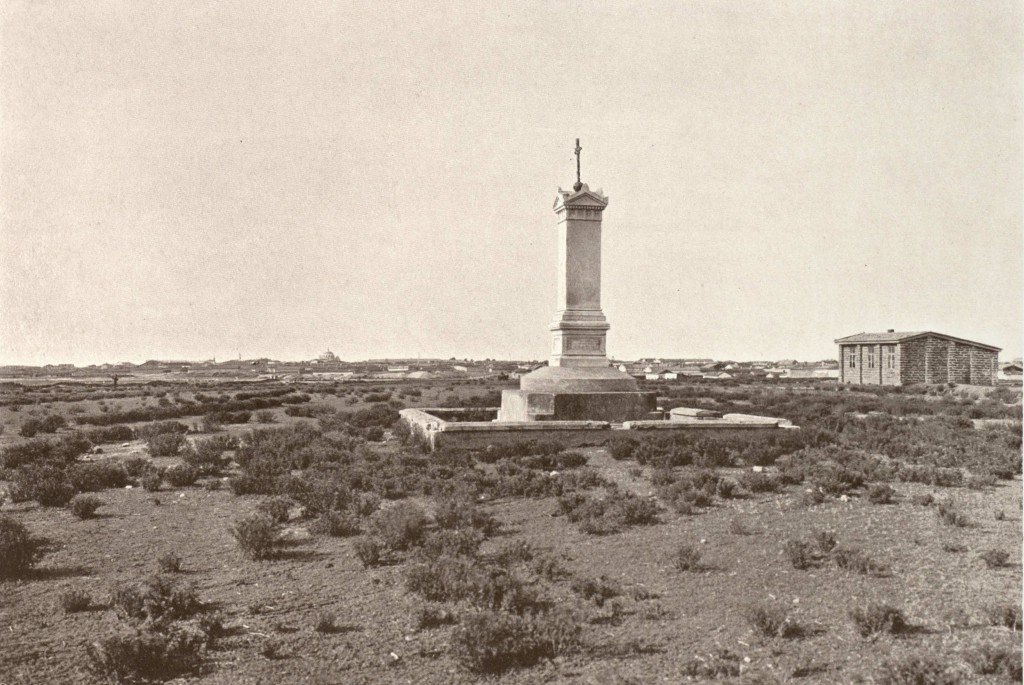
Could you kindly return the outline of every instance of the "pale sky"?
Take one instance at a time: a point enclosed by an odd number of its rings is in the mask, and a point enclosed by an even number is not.
[[[1002,347],[1002,360],[1022,354],[1022,16],[1019,2],[594,2],[431,3],[250,1],[149,3],[132,0],[7,0],[0,11],[0,363],[73,363],[247,357],[309,359],[329,348],[344,359],[409,356],[546,358],[555,303],[556,241],[555,192],[574,183],[574,138],[582,138],[583,180],[611,197],[604,217],[603,296],[612,357],[834,358],[833,338],[864,331],[933,330]]]

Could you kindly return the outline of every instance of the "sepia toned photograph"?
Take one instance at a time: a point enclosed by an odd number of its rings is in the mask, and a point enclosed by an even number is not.
[[[8,0],[0,15],[0,685],[287,685],[466,684],[995,685],[1022,681],[1022,395],[1024,371],[1024,4],[1010,0],[775,0],[535,0],[484,2]]]

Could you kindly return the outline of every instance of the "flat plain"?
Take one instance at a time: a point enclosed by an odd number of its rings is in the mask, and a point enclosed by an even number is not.
[[[840,388],[827,383],[657,384],[662,406],[697,406],[786,417],[802,428],[771,439],[616,438],[605,444],[572,449],[552,443],[523,443],[472,454],[422,452],[394,422],[400,406],[495,406],[503,382],[489,380],[303,384],[250,383],[3,386],[1,395],[3,516],[43,542],[35,562],[0,579],[0,683],[168,681],[206,683],[536,683],[756,682],[801,683],[1020,682],[1021,494],[1020,388]],[[93,514],[73,503],[90,495],[102,501]]]

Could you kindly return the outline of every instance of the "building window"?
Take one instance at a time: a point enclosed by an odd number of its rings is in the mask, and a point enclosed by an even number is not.
[[[887,353],[886,358],[886,367],[889,369],[895,369],[895,354],[896,350],[895,346],[888,346],[885,348]]]
[[[867,353],[866,368],[872,369],[875,368],[875,349],[873,345],[867,349]]]
[[[856,368],[856,347],[849,347],[848,350],[848,364],[849,368]]]

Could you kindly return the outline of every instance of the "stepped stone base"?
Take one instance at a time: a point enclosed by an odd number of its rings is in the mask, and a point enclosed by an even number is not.
[[[621,423],[627,421],[662,418],[655,412],[657,393],[633,392],[540,392],[522,389],[502,391],[502,405],[497,416],[497,422],[562,421],[599,421],[611,423]]]
[[[520,378],[520,390],[528,392],[569,393],[638,392],[639,388],[636,379],[610,366],[603,366],[549,366],[540,368]]]

